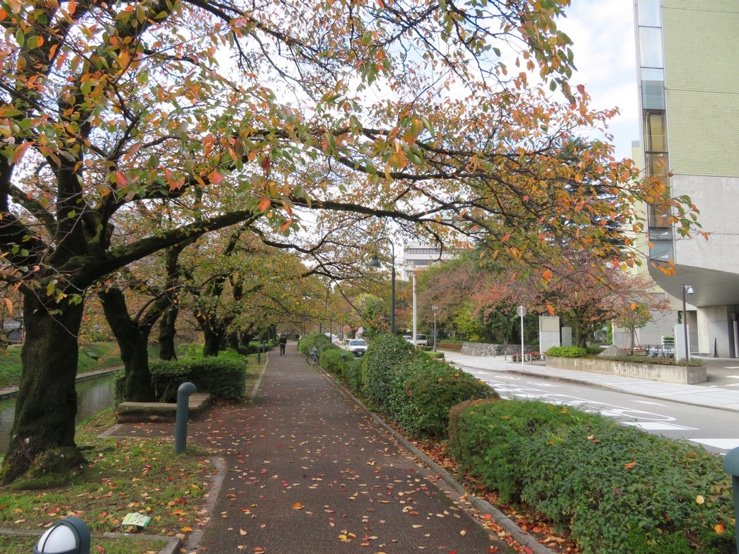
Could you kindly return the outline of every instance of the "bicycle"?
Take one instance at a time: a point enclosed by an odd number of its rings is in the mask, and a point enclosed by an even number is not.
[[[307,363],[312,366],[318,364],[319,357],[316,349],[315,351],[309,352],[306,358]]]

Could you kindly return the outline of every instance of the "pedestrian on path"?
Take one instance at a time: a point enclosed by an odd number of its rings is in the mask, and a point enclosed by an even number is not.
[[[279,341],[279,347],[280,355],[284,355],[285,354],[287,338],[284,334],[280,336]]]

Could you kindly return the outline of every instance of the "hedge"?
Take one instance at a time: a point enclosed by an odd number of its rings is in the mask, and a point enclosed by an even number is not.
[[[420,358],[424,355],[415,349],[413,345],[398,335],[388,334],[383,334],[374,339],[369,345],[364,355],[362,366],[364,389],[371,404],[382,412],[389,413],[387,403],[389,399],[391,385],[397,373],[399,366],[412,359]]]
[[[559,357],[576,358],[581,357],[585,357],[589,355],[589,350],[586,348],[571,346],[554,346],[547,349],[546,356]]]
[[[603,416],[533,401],[503,400],[496,402],[467,403],[453,408],[450,418],[450,451],[458,461],[460,471],[466,471],[488,489],[501,492],[501,500],[521,501],[550,519],[559,527],[568,529],[583,553],[616,554],[627,552],[634,554],[684,553],[727,554],[736,552],[730,477],[723,470],[722,459],[698,446],[647,433],[634,427],[625,427]]]
[[[394,378],[391,382],[385,407],[387,415],[394,420],[409,433],[419,438],[445,439],[448,434],[450,408],[463,401],[484,398],[498,398],[497,393],[489,386],[475,377],[444,362],[423,356],[415,356],[400,365]]]
[[[311,349],[315,346],[319,353],[328,348],[339,348],[331,342],[330,338],[323,334],[317,334],[302,336],[298,343],[298,350],[306,356],[310,353]]]
[[[245,369],[246,361],[244,357],[233,351],[222,352],[218,357],[209,357],[205,358],[193,356],[170,361],[155,361],[150,364],[153,388],[160,402],[176,402],[178,387],[185,382],[192,382],[196,387],[198,392],[208,392],[214,397],[227,400],[238,401],[242,399],[245,391]],[[120,372],[115,376],[116,405],[122,401],[122,394],[125,377],[124,372]]]

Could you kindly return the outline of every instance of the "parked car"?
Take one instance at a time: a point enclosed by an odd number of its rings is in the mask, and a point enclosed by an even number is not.
[[[404,334],[403,339],[409,342],[412,342],[412,335],[405,335]]]
[[[347,346],[347,350],[352,353],[357,357],[361,357],[366,351],[367,347],[367,343],[362,339],[351,339]]]
[[[427,346],[428,344],[428,340],[427,335],[423,334],[417,334],[416,337],[416,345],[419,346]]]

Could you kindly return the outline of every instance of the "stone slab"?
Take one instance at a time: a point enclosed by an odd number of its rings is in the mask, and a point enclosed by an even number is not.
[[[117,414],[117,423],[150,422],[175,422],[177,403],[145,402],[123,402],[118,405]],[[189,419],[195,419],[201,415],[210,405],[212,400],[210,393],[192,393],[188,399],[188,413]]]

